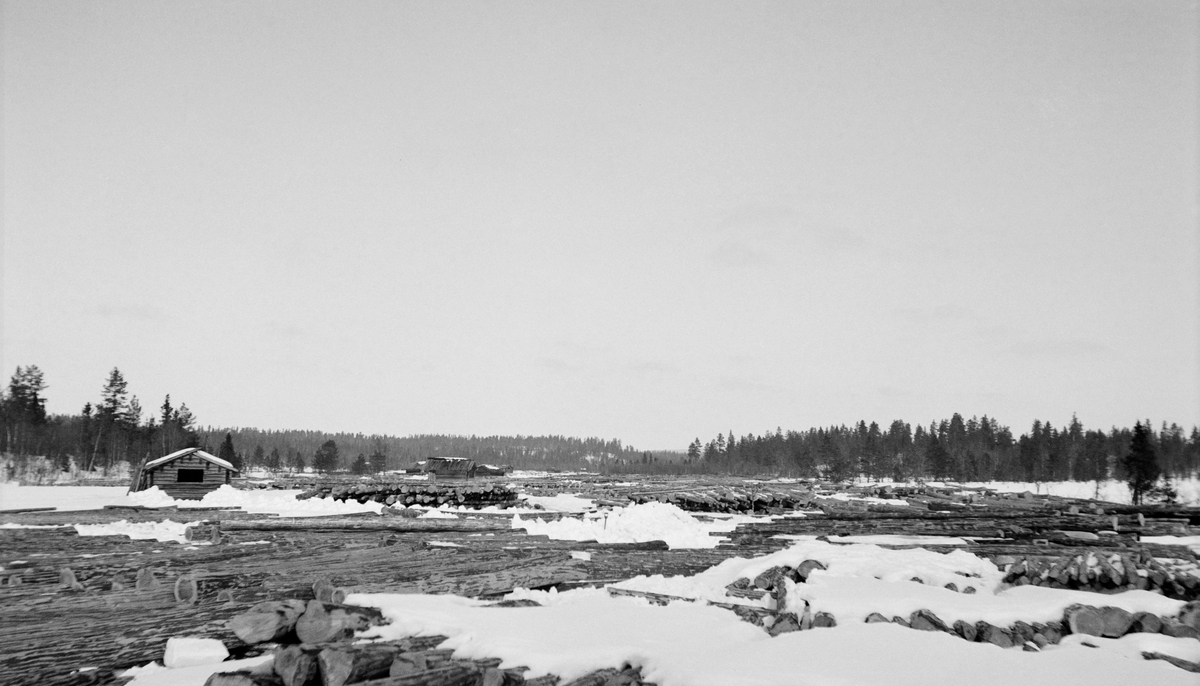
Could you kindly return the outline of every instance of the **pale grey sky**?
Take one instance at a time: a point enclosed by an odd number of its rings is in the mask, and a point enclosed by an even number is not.
[[[1063,425],[1075,412],[1087,427],[1130,426],[1137,418],[1200,423],[1200,242],[1197,235],[1197,2],[1187,2],[236,2],[35,2],[3,2],[3,374],[34,363],[46,372],[51,412],[72,413],[98,397],[108,370],[117,365],[148,409],[169,393],[208,424],[394,433],[557,434],[615,437],[642,448],[683,448],[693,437],[897,418],[923,423],[955,413],[992,415],[1022,432],[1035,417]]]

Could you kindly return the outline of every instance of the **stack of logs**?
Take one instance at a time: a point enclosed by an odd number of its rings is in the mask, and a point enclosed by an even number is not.
[[[1147,590],[1161,593],[1167,597],[1190,601],[1200,598],[1200,578],[1191,573],[1173,571],[1145,551],[1133,551],[1128,553],[1089,552],[1072,556],[1027,556],[1018,560],[1008,556],[993,556],[992,561],[1005,571],[1004,582],[1013,585],[1036,585],[1105,593],[1114,593],[1129,590]]]
[[[1172,637],[1200,639],[1200,602],[1189,602],[1177,617],[1162,617],[1146,612],[1131,613],[1121,608],[1106,606],[1073,605],[1066,610],[1062,620],[1043,623],[1018,621],[1007,627],[996,626],[984,621],[971,623],[960,620],[947,624],[931,611],[924,609],[915,611],[907,617],[889,617],[873,612],[864,619],[868,623],[892,623],[914,629],[949,633],[971,642],[991,643],[1006,648],[1020,646],[1029,651],[1037,651],[1060,642],[1066,634],[1078,634],[1115,639],[1130,633],[1160,633]],[[773,636],[794,631],[837,626],[837,619],[828,612],[812,612],[806,601],[801,615],[782,610],[787,606],[788,582],[804,583],[813,571],[826,569],[818,560],[807,560],[795,567],[779,566],[768,569],[753,579],[741,578],[727,586],[725,595],[735,598],[759,600],[769,595],[775,608],[706,601],[710,604],[733,610],[741,618],[764,628]],[[659,604],[690,599],[609,587],[610,594],[641,597]],[[1155,653],[1144,654],[1145,659],[1164,659],[1183,669],[1200,672],[1199,664]]]
[[[526,680],[524,667],[500,669],[501,659],[491,658],[476,660],[454,659],[452,650],[436,648],[446,636],[417,636],[391,641],[354,642],[354,632],[387,623],[378,609],[341,604],[344,596],[327,582],[319,581],[313,586],[316,599],[263,602],[230,619],[230,629],[246,644],[263,646],[276,645],[272,661],[241,671],[214,673],[205,686],[556,686],[560,680],[552,674]],[[563,686],[653,686],[642,681],[639,669],[627,665],[620,669],[598,670]],[[497,607],[537,604],[527,600],[494,602]]]
[[[504,508],[519,504],[517,491],[511,486],[493,483],[465,484],[453,485],[433,483],[371,483],[316,487],[298,495],[297,499],[328,498],[341,501],[353,500],[363,504],[372,501],[392,506],[404,506],[413,505],[435,507],[443,505],[458,506],[477,509],[489,506]]]
[[[721,513],[775,513],[807,506],[811,500],[809,494],[789,489],[747,489],[728,486],[717,486],[707,488],[687,490],[666,490],[659,492],[629,493],[629,500],[634,503],[662,502],[674,505],[685,511]]]

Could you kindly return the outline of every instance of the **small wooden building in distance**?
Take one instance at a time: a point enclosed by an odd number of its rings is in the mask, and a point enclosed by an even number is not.
[[[476,469],[476,463],[471,459],[460,457],[428,457],[425,462],[424,470],[431,481],[453,481],[466,480],[474,477]]]
[[[179,499],[202,499],[204,495],[219,488],[222,484],[229,484],[237,471],[232,464],[197,448],[186,448],[148,462],[142,466],[135,478],[133,491],[145,490],[156,485],[169,496]]]

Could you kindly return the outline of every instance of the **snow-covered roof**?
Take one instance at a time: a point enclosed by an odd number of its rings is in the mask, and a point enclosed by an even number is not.
[[[232,464],[220,458],[210,454],[198,448],[186,448],[156,459],[146,463],[142,469],[148,469],[165,464],[171,461],[190,454],[194,454],[198,457],[226,469],[233,471],[237,471]]]

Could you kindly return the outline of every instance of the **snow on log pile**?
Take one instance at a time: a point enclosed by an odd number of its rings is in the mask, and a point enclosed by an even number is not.
[[[1103,593],[1115,593],[1128,590],[1148,590],[1162,593],[1166,597],[1187,600],[1200,599],[1200,569],[1194,561],[1172,559],[1160,560],[1143,551],[1128,553],[1088,552],[1072,556],[1028,556],[1017,560],[1009,556],[997,556],[993,559],[1005,569],[1004,583],[1015,585],[1029,584],[1064,589],[1077,589]]]
[[[365,483],[342,485],[319,485],[298,495],[298,499],[325,498],[341,501],[353,500],[360,503],[375,502],[391,506],[404,506],[415,505],[432,507],[453,506],[478,509],[491,506],[502,508],[519,506],[518,494],[515,488],[509,485],[494,483],[462,484],[452,485],[433,483],[386,483],[370,482]]]
[[[411,636],[390,640],[357,640],[355,634],[389,623],[377,608],[332,603],[340,592],[322,579],[313,584],[315,599],[263,602],[233,617],[228,625],[242,643],[264,647],[271,652],[271,660],[242,670],[213,672],[204,686],[338,686],[358,684],[368,686],[554,686],[562,680],[552,674],[525,680],[526,667],[501,668],[502,658],[456,658],[453,650],[436,648],[448,638],[440,635]],[[642,686],[640,670],[625,664],[621,669],[602,669],[570,682],[564,686],[602,686],[609,684]],[[496,608],[538,606],[535,601],[509,600],[491,603]]]

